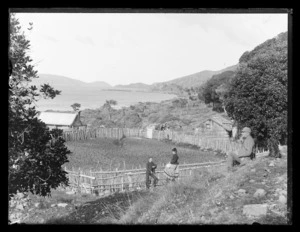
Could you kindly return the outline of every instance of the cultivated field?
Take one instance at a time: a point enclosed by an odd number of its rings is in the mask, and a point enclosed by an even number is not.
[[[197,149],[193,149],[185,147],[177,146],[173,144],[150,139],[130,138],[126,138],[123,147],[114,144],[114,139],[102,138],[95,139],[72,142],[67,142],[66,144],[72,153],[68,156],[70,162],[66,164],[67,169],[75,168],[76,169],[80,168],[82,170],[101,170],[124,169],[128,169],[141,167],[144,168],[149,157],[152,157],[154,162],[160,166],[167,163],[171,160],[172,156],[171,148],[177,147],[179,158],[179,163],[197,163],[211,161],[217,161],[221,159],[210,152],[203,152]]]

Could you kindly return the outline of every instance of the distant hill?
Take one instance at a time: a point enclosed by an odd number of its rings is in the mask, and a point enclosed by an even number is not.
[[[170,85],[177,85],[184,88],[189,88],[202,85],[204,83],[214,75],[219,74],[226,71],[235,71],[238,66],[239,65],[234,65],[218,71],[214,71],[206,70],[196,73],[178,78],[165,82],[154,83],[153,86],[154,88],[162,90],[162,89],[166,88]]]
[[[117,89],[124,89],[139,90],[149,90],[151,89],[151,85],[149,85],[142,83],[131,83],[133,84],[123,85],[117,85],[112,88]]]
[[[105,89],[112,88],[112,86],[105,82],[100,81],[88,83],[78,80],[63,76],[58,75],[46,74],[38,74],[39,78],[35,79],[31,82],[31,85],[41,86],[39,85],[48,83],[53,87],[58,90],[62,90],[63,92],[78,91],[82,90],[83,89],[87,90],[92,89]]]

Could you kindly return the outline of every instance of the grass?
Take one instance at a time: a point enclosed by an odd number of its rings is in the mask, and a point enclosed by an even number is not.
[[[276,188],[284,188],[284,181],[279,179],[285,176],[287,168],[285,160],[278,161],[274,167],[268,167],[270,158],[261,158],[253,161],[249,161],[245,166],[239,167],[233,172],[227,172],[225,166],[198,169],[192,176],[184,180],[174,182],[162,187],[157,187],[152,191],[139,191],[119,193],[103,198],[99,198],[88,195],[68,195],[63,192],[58,191],[54,191],[51,198],[40,198],[33,196],[36,200],[44,201],[42,207],[37,213],[30,216],[34,221],[35,215],[38,214],[46,219],[45,223],[50,224],[119,224],[123,225],[134,224],[147,224],[151,225],[160,224],[198,224],[251,224],[255,222],[262,224],[287,224],[286,211],[287,213],[286,205],[279,205],[275,207],[283,214],[274,213],[269,210],[266,216],[254,219],[250,219],[242,214],[243,206],[247,204],[278,204],[274,195]],[[259,188],[264,188],[267,193],[264,197],[254,199],[253,194]],[[55,207],[51,207],[51,204],[56,204],[61,202],[69,204],[66,208]],[[240,195],[236,192],[241,188],[246,190],[246,195]],[[269,175],[264,177],[266,167],[270,171]],[[248,180],[255,180],[254,184]],[[255,167],[255,172],[250,171]]]
[[[68,156],[70,162],[66,164],[67,168],[71,170],[71,167],[78,168],[80,167],[83,170],[98,170],[101,168],[104,170],[120,168],[118,169],[128,169],[141,167],[145,167],[149,157],[152,157],[154,162],[159,165],[165,164],[171,161],[172,155],[171,151],[173,147],[177,147],[179,157],[179,161],[181,164],[186,163],[196,163],[220,160],[220,157],[216,156],[211,152],[203,152],[196,148],[186,145],[177,145],[173,143],[169,143],[148,139],[142,139],[126,138],[122,147],[114,144],[116,140],[112,139],[99,138],[85,141],[67,142],[66,144],[72,153]]]

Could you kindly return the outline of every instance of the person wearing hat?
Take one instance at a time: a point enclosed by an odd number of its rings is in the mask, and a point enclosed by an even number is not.
[[[179,158],[177,154],[177,150],[178,149],[174,148],[173,147],[172,152],[173,155],[170,163],[174,165],[178,165],[179,164],[178,161]]]
[[[241,144],[240,148],[237,151],[233,152],[229,152],[228,155],[228,169],[231,170],[233,170],[232,169],[234,162],[239,162],[237,163],[241,164],[241,159],[239,158],[246,157],[250,157],[251,154],[254,146],[254,140],[250,134],[251,133],[251,129],[249,127],[245,127],[243,129],[242,128],[241,137],[239,141]]]
[[[149,159],[146,166],[146,188],[149,189],[150,185],[150,178],[149,178],[150,176],[154,179],[153,186],[156,187],[158,180],[158,179],[155,174],[155,170],[157,167],[157,166],[152,160],[152,158],[149,158]]]

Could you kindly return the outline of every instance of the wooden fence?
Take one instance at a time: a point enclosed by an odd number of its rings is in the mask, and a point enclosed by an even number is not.
[[[176,143],[182,143],[189,144],[197,146],[202,149],[210,149],[214,151],[220,151],[226,153],[235,150],[239,148],[240,144],[233,142],[227,138],[220,138],[206,137],[195,134],[191,135],[181,132],[166,130],[165,131],[153,130],[152,137],[153,139],[162,140],[170,140]],[[147,133],[146,129],[119,128],[100,128],[93,130],[81,130],[69,132],[63,132],[63,138],[67,141],[72,141],[85,140],[93,138],[111,138],[120,139],[124,135],[127,137],[136,137],[147,138]],[[255,152],[262,152],[264,151],[259,151],[257,147]]]
[[[116,192],[130,191],[143,189],[146,187],[145,182],[146,169],[134,169],[130,170],[110,171],[86,172],[79,170],[80,171],[69,170],[65,169],[68,175],[70,188],[71,188],[76,192],[86,193],[91,194],[95,194],[99,196],[104,196],[112,194]],[[193,174],[193,170],[201,168],[217,166],[224,165],[225,161],[219,162],[207,162],[203,163],[183,164],[179,166],[179,179],[182,179],[192,175]],[[162,166],[157,168],[156,175],[159,180],[159,185],[162,185],[166,184],[166,178],[163,171],[164,167]]]

